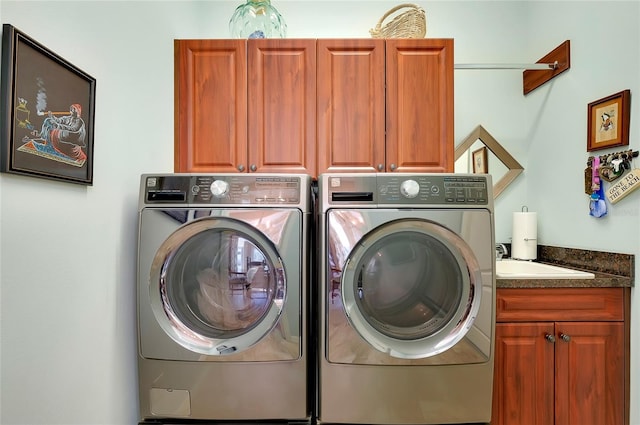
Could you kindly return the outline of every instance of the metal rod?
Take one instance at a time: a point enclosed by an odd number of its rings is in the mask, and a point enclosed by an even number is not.
[[[511,69],[539,70],[553,70],[558,68],[558,62],[556,61],[553,63],[547,63],[525,64],[455,64],[454,69]]]

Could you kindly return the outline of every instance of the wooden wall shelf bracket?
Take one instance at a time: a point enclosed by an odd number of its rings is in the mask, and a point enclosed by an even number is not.
[[[553,50],[538,61],[537,63],[553,63],[558,65],[550,70],[525,70],[523,73],[523,94],[526,95],[548,81],[570,68],[570,40],[567,40]]]
[[[454,69],[471,70],[488,70],[499,69],[503,70],[516,69],[523,69],[523,94],[526,95],[548,81],[570,68],[570,41],[568,39],[534,64],[455,64]]]
[[[538,70],[544,70],[555,69],[559,67],[557,61],[553,63],[518,64],[493,64],[489,63],[485,64],[455,64],[454,67],[456,69],[463,69],[486,70],[513,70],[511,69],[520,70],[529,70],[533,69]]]

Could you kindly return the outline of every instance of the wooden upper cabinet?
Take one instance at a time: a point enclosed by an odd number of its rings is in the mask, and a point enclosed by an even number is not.
[[[454,172],[454,148],[453,43],[453,39],[386,39],[386,155],[387,171],[411,172]]]
[[[315,174],[315,97],[316,59],[315,40],[277,39],[253,39],[249,40],[175,40],[175,154],[174,167],[176,172],[267,172]]]
[[[316,106],[315,102],[316,86],[316,41],[312,39],[249,39],[248,44],[248,73],[249,79],[248,102],[249,163],[250,171],[265,172],[316,174]]]
[[[317,104],[318,117],[317,139],[318,143],[317,154],[319,172],[370,172],[385,171],[385,44],[383,39],[322,39],[317,42],[318,55]]]
[[[175,40],[175,172],[261,172],[309,174],[314,177],[323,172],[453,172],[453,39],[262,39],[236,40],[210,39],[206,40]]]
[[[454,141],[453,136],[453,39],[320,39],[318,43],[318,87],[317,98],[318,120],[318,172],[453,172]]]
[[[174,86],[175,90],[174,105],[175,122],[174,127],[175,135],[174,166],[175,172],[236,172],[237,164],[247,164],[247,64],[245,40],[174,40],[175,61]]]

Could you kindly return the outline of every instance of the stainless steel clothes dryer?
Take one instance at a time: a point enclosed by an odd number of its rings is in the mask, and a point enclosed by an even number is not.
[[[188,419],[248,421],[273,420],[295,423],[308,423],[312,414],[308,397],[308,235],[311,216],[310,177],[305,175],[249,174],[164,174],[142,176],[139,205],[138,290],[138,358],[140,415],[142,421]]]
[[[494,223],[491,177],[486,175],[388,173],[384,174],[326,174],[319,177],[319,294],[318,423],[381,424],[437,424],[488,423],[491,418],[495,320]]]

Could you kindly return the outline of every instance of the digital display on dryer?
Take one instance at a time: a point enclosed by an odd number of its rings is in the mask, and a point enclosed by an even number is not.
[[[451,203],[484,204],[488,203],[487,179],[483,177],[446,177],[444,180],[445,201]]]

